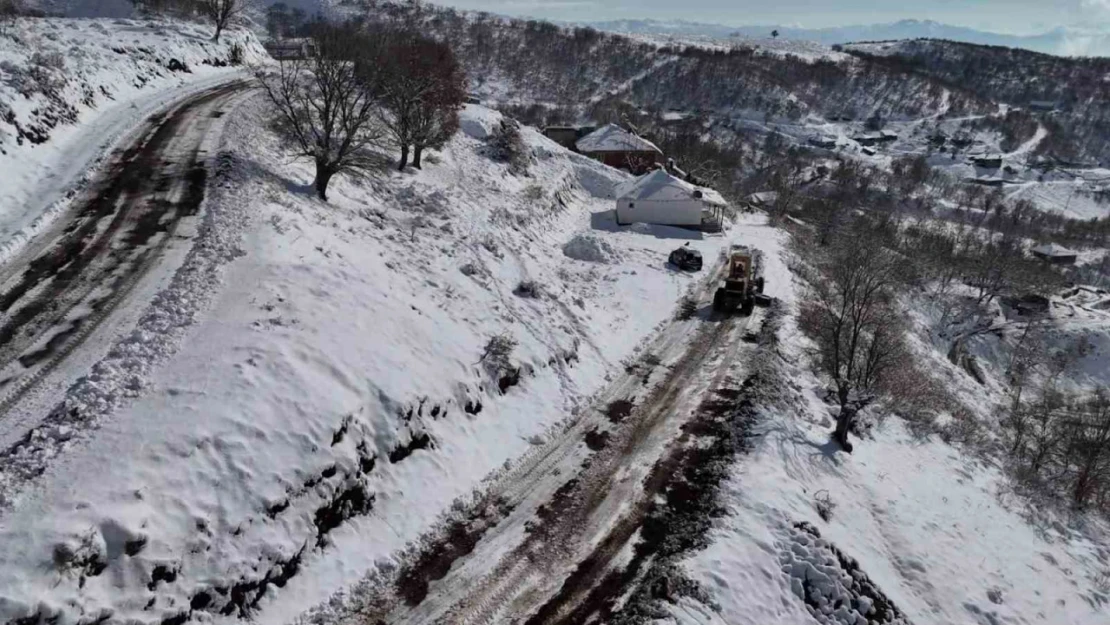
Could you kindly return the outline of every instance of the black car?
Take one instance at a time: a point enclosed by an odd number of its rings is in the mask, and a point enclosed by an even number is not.
[[[668,262],[682,270],[693,271],[701,271],[703,264],[702,254],[698,251],[687,247],[682,247],[671,252],[668,259]]]

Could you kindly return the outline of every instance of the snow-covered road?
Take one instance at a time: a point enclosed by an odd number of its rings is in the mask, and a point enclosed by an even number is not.
[[[227,80],[190,95],[141,124],[135,141],[111,154],[101,174],[68,209],[0,269],[0,445],[0,467],[17,454],[30,429],[58,416],[51,410],[24,411],[7,419],[7,413],[47,376],[64,365],[70,355],[103,326],[152,269],[163,265],[168,253],[189,248],[204,195],[212,143],[219,136],[221,116],[230,103],[249,89],[249,83],[240,79]],[[46,465],[21,468],[21,472],[40,472]],[[70,379],[85,371],[67,372]]]
[[[422,551],[403,565],[390,608],[374,616],[390,623],[487,623],[502,622],[577,623],[610,609],[613,596],[629,590],[637,569],[627,563],[645,520],[681,471],[687,450],[705,445],[697,427],[690,426],[713,391],[732,392],[757,346],[752,343],[765,315],[760,309],[751,317],[722,317],[710,311],[716,271],[709,271],[698,292],[699,313],[691,320],[676,320],[660,331],[642,358],[594,398],[592,408],[580,416],[565,432],[537,449],[494,484],[467,515],[470,522],[430,538]]]

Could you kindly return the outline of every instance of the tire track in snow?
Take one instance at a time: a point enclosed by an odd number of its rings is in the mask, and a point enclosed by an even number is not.
[[[16,315],[9,315],[3,331],[11,336],[0,349],[0,370],[9,373],[4,382],[7,392],[0,400],[0,425],[9,428],[26,426],[18,423],[3,424],[3,418],[33,389],[66,361],[112,314],[159,261],[174,239],[177,226],[198,213],[205,196],[208,161],[208,133],[222,115],[220,110],[249,85],[239,79],[193,96],[168,113],[155,115],[138,141],[117,154],[102,180],[90,187],[84,199],[74,202],[71,215],[29,248],[25,266],[8,267],[9,287],[3,294],[4,305]],[[83,420],[63,404],[53,410],[17,441],[0,452],[0,504],[9,499],[18,485],[43,473],[53,452],[38,449],[56,434],[67,441]]]
[[[443,579],[433,580],[434,587],[415,606],[398,608],[384,620],[390,623],[488,623],[526,615],[534,602],[542,602],[598,540],[612,534],[611,521],[633,533],[654,494],[643,490],[637,475],[654,466],[708,386],[697,377],[710,369],[709,387],[718,382],[728,368],[715,366],[732,361],[743,346],[742,337],[753,317],[712,322],[676,322],[661,333],[652,346],[668,360],[677,359],[666,379],[632,413],[611,430],[605,448],[591,453],[581,444],[584,434],[608,422],[598,410],[607,401],[629,398],[642,384],[640,375],[629,372],[597,397],[594,409],[572,424],[562,435],[527,458],[491,487],[489,497],[504,501],[513,511],[482,538],[485,549],[504,554],[488,569],[490,555],[478,549],[455,564]],[[706,303],[716,282],[707,279],[699,300]],[[619,552],[626,541],[617,539]]]

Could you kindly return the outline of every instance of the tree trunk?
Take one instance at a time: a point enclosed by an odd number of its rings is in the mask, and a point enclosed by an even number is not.
[[[833,434],[833,438],[842,449],[850,454],[853,450],[853,446],[848,440],[849,427],[854,413],[853,409],[843,408],[838,416],[837,421],[836,428]]]
[[[216,28],[213,40],[215,43],[219,43],[220,36],[223,29],[223,25],[219,22],[216,23]]]
[[[417,169],[421,169],[421,161],[423,146],[417,145],[414,150],[413,159],[413,166]]]
[[[848,407],[849,390],[847,385],[838,385],[838,397],[840,405],[840,411],[837,417],[836,429],[833,434],[834,439],[841,447],[846,452],[851,453],[853,449],[852,445],[848,440],[849,427],[855,411]]]
[[[334,173],[329,168],[317,165],[315,187],[318,197],[325,202],[327,201],[327,187]]]
[[[409,145],[401,145],[401,155],[398,167],[398,171],[403,171],[408,163],[409,153]]]

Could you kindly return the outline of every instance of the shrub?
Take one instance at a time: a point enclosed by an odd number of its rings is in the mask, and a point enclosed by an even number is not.
[[[483,354],[479,362],[483,364],[490,376],[499,381],[507,375],[515,374],[519,377],[519,369],[512,367],[511,358],[517,344],[516,340],[506,333],[501,333],[491,337],[485,346]]]
[[[509,171],[515,175],[527,175],[530,157],[528,149],[523,140],[518,122],[510,119],[503,119],[499,125],[490,135],[489,142],[492,159],[509,164]]]
[[[231,65],[238,66],[243,64],[245,59],[245,51],[241,43],[234,43],[230,50],[229,62]]]
[[[680,301],[676,318],[682,321],[688,320],[696,316],[698,308],[698,304],[695,298],[689,295],[685,295]]]
[[[544,199],[545,195],[544,189],[539,185],[531,185],[523,191],[525,199],[535,202]]]
[[[537,299],[541,297],[542,293],[542,288],[537,282],[530,280],[525,280],[520,282],[513,292],[515,296],[532,299]]]
[[[822,520],[829,522],[832,517],[837,504],[831,499],[831,496],[827,490],[821,490],[814,494],[815,503],[815,507]]]

